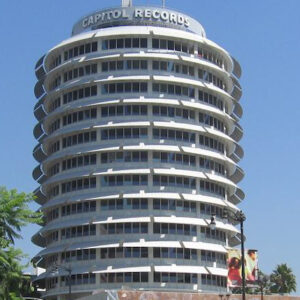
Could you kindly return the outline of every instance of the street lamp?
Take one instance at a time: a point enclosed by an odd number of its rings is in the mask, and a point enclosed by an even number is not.
[[[246,219],[245,215],[242,211],[238,211],[235,213],[230,213],[225,209],[224,208],[223,214],[223,218],[225,218],[229,220],[236,221],[240,223],[241,241],[241,256],[242,276],[242,300],[246,300],[245,291],[246,284],[245,277],[245,262],[244,243],[244,228],[243,224]],[[211,220],[209,225],[211,229],[215,229],[216,226],[215,215],[211,215]]]
[[[71,300],[72,300],[71,295],[71,285],[72,287],[71,278],[71,271],[72,271],[71,267],[66,267],[62,265],[54,265],[53,270],[54,271],[58,271],[60,269],[64,270],[68,272],[68,288],[69,286],[68,299]]]

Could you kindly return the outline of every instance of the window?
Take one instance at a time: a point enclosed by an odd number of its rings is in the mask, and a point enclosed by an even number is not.
[[[225,153],[225,149],[224,144],[215,139],[210,138],[206,136],[200,135],[199,136],[199,144],[204,146],[215,150],[222,153]]]

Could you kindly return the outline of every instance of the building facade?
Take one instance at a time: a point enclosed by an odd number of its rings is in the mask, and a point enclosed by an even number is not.
[[[237,184],[243,177],[243,172],[237,164],[244,154],[238,143],[243,133],[238,121],[243,114],[239,102],[242,92],[238,82],[241,72],[238,62],[225,50],[207,38],[201,23],[181,13],[160,7],[135,7],[125,1],[121,7],[96,12],[80,20],[74,25],[71,37],[53,48],[37,62],[35,71],[38,81],[35,87],[35,94],[38,100],[33,111],[38,123],[33,130],[38,143],[32,152],[39,165],[33,170],[33,177],[40,185],[35,194],[45,216],[45,223],[31,240],[43,249],[33,259],[39,267],[46,269],[37,279],[37,283],[46,289],[44,298],[67,300],[71,287],[72,300],[89,295],[95,290],[110,289],[179,290],[222,293],[227,291],[226,253],[228,248],[239,245],[239,231],[223,217],[224,210],[236,212],[238,203],[243,200],[244,194]],[[210,228],[211,215],[216,216],[216,228]]]

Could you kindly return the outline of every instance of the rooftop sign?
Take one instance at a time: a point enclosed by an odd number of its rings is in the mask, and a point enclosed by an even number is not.
[[[205,36],[204,30],[200,23],[188,16],[175,11],[163,8],[153,7],[119,7],[114,9],[109,9],[98,11],[81,19],[73,26],[72,35],[75,35],[87,31],[101,28],[119,26],[142,25],[166,27],[174,28],[192,32]]]

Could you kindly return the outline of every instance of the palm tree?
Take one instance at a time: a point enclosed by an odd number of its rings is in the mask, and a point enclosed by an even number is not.
[[[270,277],[271,285],[271,292],[274,293],[284,294],[285,293],[291,293],[292,291],[296,292],[296,278],[292,271],[293,270],[286,265],[288,264],[279,264],[281,265],[277,265],[276,269],[273,271]]]

